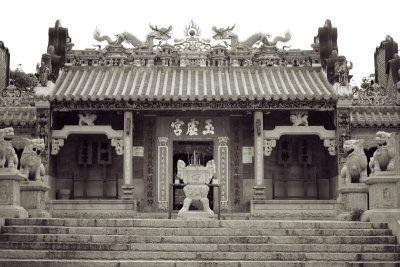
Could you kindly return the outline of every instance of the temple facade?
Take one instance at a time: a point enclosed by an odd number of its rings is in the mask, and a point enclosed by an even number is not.
[[[41,156],[45,168],[48,185],[48,209],[51,215],[76,217],[92,215],[126,217],[145,212],[166,214],[181,209],[184,203],[183,180],[179,174],[179,164],[204,166],[211,161],[215,164],[210,190],[208,194],[210,208],[216,211],[217,207],[227,214],[247,213],[253,216],[278,217],[290,214],[294,218],[312,218],[334,217],[340,212],[344,194],[341,190],[344,178],[341,173],[348,152],[343,148],[347,139],[364,139],[363,149],[369,160],[378,146],[375,136],[376,131],[398,132],[400,120],[399,114],[398,71],[397,44],[389,37],[376,49],[376,79],[355,91],[349,84],[351,63],[338,54],[337,31],[328,19],[324,26],[319,28],[309,50],[278,48],[277,44],[288,42],[292,35],[288,32],[273,39],[266,33],[255,34],[241,42],[233,27],[224,28],[212,27],[213,39],[202,39],[200,27],[192,21],[184,28],[183,35],[171,41],[172,27],[159,27],[150,25],[149,33],[142,41],[127,31],[110,38],[96,29],[93,37],[98,43],[98,49],[75,50],[67,29],[57,21],[55,27],[49,29],[49,42],[47,50],[37,68],[40,84],[35,90],[34,100],[22,104],[24,112],[34,110],[33,117],[26,122],[33,129],[29,134],[43,139],[45,149]],[[19,120],[8,125],[24,128]],[[201,205],[193,201],[191,209],[201,209]],[[9,117],[5,109],[2,124]],[[365,166],[365,172],[371,173],[370,167]]]

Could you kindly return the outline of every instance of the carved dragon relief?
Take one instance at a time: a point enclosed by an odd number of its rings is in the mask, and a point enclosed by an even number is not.
[[[225,28],[218,28],[215,26],[211,27],[214,34],[213,37],[216,41],[221,40],[231,39],[231,49],[234,51],[238,49],[247,49],[247,50],[251,49],[253,45],[261,42],[265,46],[275,46],[279,42],[286,42],[291,39],[291,35],[289,31],[285,32],[285,37],[279,36],[275,37],[271,42],[268,38],[272,37],[268,34],[262,33],[256,33],[252,35],[244,41],[239,41],[237,34],[232,32],[235,26],[234,24],[233,26]],[[224,41],[226,45],[228,44]]]
[[[141,41],[134,35],[128,32],[124,32],[115,35],[116,39],[115,40],[111,39],[108,35],[100,35],[100,30],[96,28],[93,35],[94,39],[100,42],[107,41],[110,46],[121,46],[123,42],[127,42],[136,48],[147,50],[152,50],[154,46],[154,39],[160,40],[160,44],[162,41],[166,41],[171,38],[170,34],[172,30],[172,26],[160,28],[156,26],[149,25],[152,31],[146,35],[146,41]]]

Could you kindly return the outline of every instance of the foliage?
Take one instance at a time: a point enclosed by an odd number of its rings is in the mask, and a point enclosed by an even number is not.
[[[22,71],[18,70],[13,70],[15,71],[10,71],[10,79],[15,87],[22,90],[32,90],[38,83],[38,81],[35,75],[36,74],[28,74]]]
[[[351,214],[351,220],[354,221],[360,221],[361,217],[364,212],[364,210],[360,209],[355,209],[351,212],[350,216]]]

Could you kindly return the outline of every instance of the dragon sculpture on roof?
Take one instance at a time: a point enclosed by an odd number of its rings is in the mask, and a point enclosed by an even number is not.
[[[100,42],[107,41],[109,45],[114,46],[120,46],[123,42],[127,42],[136,48],[147,50],[152,50],[154,46],[154,39],[162,41],[166,41],[171,38],[170,34],[172,30],[172,26],[160,28],[156,26],[149,25],[152,31],[146,36],[146,40],[144,41],[139,40],[136,36],[128,32],[125,32],[115,35],[116,39],[115,40],[111,39],[108,35],[100,35],[100,31],[96,28],[93,35],[94,39]]]
[[[286,42],[291,39],[291,35],[289,31],[285,32],[285,37],[279,36],[275,37],[271,42],[268,38],[272,37],[268,34],[262,33],[256,33],[252,35],[244,41],[239,41],[237,34],[232,32],[235,26],[235,25],[225,28],[218,28],[215,26],[211,27],[214,34],[213,37],[216,40],[222,40],[231,39],[231,49],[234,51],[238,49],[251,49],[254,44],[261,42],[266,46],[275,46],[279,42]]]

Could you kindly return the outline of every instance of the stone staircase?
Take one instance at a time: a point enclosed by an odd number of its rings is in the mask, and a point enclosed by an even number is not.
[[[76,267],[87,266],[196,266],[290,266],[322,267],[333,266],[400,266],[400,247],[386,224],[380,223],[325,221],[308,221],[224,220],[191,221],[181,220],[150,219],[62,219],[6,219],[0,238],[0,266],[14,267],[37,266],[72,266]]]

